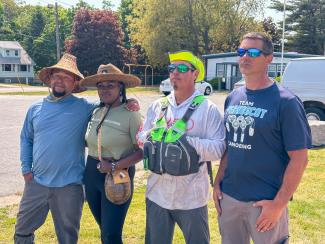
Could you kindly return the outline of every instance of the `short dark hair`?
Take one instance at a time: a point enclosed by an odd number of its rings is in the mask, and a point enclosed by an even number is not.
[[[261,40],[263,44],[263,50],[262,50],[265,55],[268,55],[273,54],[274,48],[273,49],[273,44],[271,39],[270,36],[265,33],[259,32],[251,32],[246,34],[245,34],[242,39],[242,40],[246,39]]]

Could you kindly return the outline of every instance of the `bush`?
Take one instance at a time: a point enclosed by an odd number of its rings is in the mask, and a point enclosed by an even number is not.
[[[217,77],[213,78],[214,79],[208,81],[212,86],[214,90],[219,90],[221,87],[222,78],[220,77]]]

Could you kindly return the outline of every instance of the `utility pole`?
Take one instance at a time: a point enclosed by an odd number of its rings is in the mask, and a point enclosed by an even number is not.
[[[286,0],[284,0],[283,5],[283,18],[282,35],[282,39],[281,56],[281,69],[280,76],[282,82],[283,70],[283,66],[284,50],[284,46],[285,30],[285,26],[286,10]]]
[[[55,16],[56,32],[56,41],[57,57],[57,61],[59,61],[61,55],[60,54],[60,40],[59,29],[58,12],[58,5],[56,1],[55,3]]]

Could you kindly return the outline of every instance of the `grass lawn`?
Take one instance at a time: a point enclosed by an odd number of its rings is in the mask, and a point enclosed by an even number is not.
[[[290,229],[291,239],[290,243],[301,244],[318,244],[325,243],[325,149],[309,151],[309,164],[305,173],[301,184],[294,196],[294,200],[289,204],[290,218]],[[129,244],[136,244],[144,243],[145,221],[145,205],[144,200],[145,186],[140,184],[135,190],[133,200],[129,210],[124,228],[124,243]],[[86,203],[85,203],[81,224],[79,243],[85,244],[100,243],[99,238],[99,231]],[[6,208],[0,209],[0,243],[12,243],[12,237],[14,229],[15,218],[18,206],[14,205]],[[53,225],[50,215],[46,222],[36,233],[36,244],[56,243],[56,239]],[[220,243],[216,213],[212,200],[209,203],[209,218],[211,237],[211,243]],[[174,244],[185,243],[182,236],[181,232],[177,226],[174,238]]]

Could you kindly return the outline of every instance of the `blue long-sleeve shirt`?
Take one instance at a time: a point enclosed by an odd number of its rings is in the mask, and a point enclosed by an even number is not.
[[[70,184],[81,184],[85,165],[85,141],[84,137],[88,121],[96,104],[89,103],[87,100],[70,95],[56,102],[52,102],[49,97],[35,103],[28,110],[20,136],[21,141],[20,144],[21,150],[20,154],[22,171],[23,174],[33,172],[34,180],[40,184],[50,187],[61,187]]]

